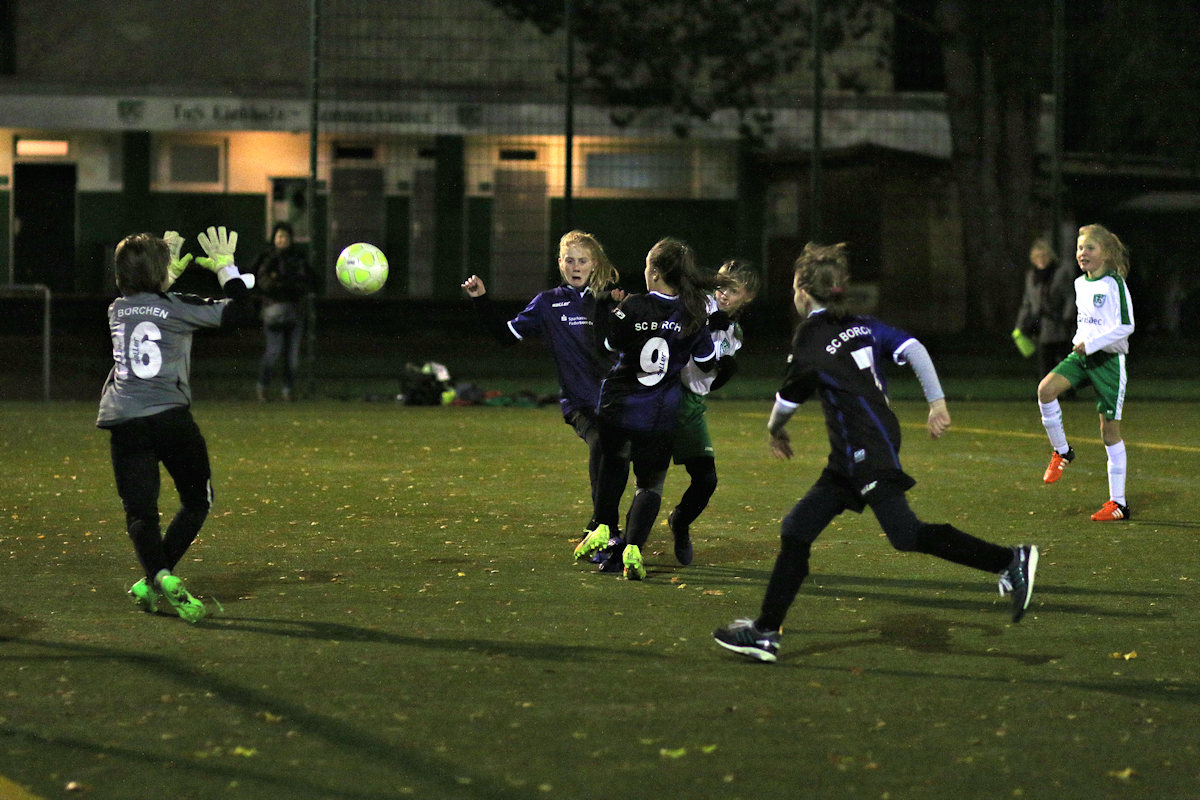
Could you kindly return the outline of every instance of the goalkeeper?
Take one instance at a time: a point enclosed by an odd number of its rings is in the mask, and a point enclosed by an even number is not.
[[[242,276],[234,263],[237,233],[211,227],[197,238],[207,255],[194,261],[215,273],[228,298],[211,300],[167,291],[192,260],[191,254],[181,255],[184,238],[170,230],[160,238],[147,233],[127,235],[115,248],[114,267],[119,296],[107,310],[115,362],[103,386],[96,426],[110,431],[110,449],[117,490],[125,511],[127,531],[145,575],[128,592],[143,611],[154,612],[161,596],[183,620],[194,623],[206,616],[203,603],[190,594],[173,570],[198,534],[212,503],[211,472],[206,443],[190,412],[190,352],[194,330],[254,323],[256,316],[249,292],[254,276]],[[160,462],[174,481],[181,505],[162,536],[159,523]]]

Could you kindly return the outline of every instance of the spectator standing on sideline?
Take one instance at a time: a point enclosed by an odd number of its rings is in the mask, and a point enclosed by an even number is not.
[[[277,222],[272,230],[271,249],[259,256],[252,270],[263,298],[262,325],[265,341],[265,349],[260,362],[258,379],[255,387],[257,400],[265,401],[276,368],[282,360],[282,377],[281,398],[287,402],[294,398],[295,378],[299,372],[301,344],[306,326],[304,300],[315,288],[315,281],[307,257],[294,245],[294,230],[288,222]]]
[[[1077,272],[1072,264],[1060,264],[1049,242],[1039,238],[1032,245],[1029,256],[1031,267],[1026,274],[1024,291],[1015,323],[1013,335],[1025,355],[1036,354],[1039,375],[1044,375],[1071,352],[1071,337],[1076,316],[1074,282]]]

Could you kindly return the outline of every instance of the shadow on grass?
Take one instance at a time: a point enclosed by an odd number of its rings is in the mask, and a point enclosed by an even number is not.
[[[1038,667],[1064,658],[1059,654],[1001,652],[997,649],[962,647],[955,642],[955,632],[963,629],[981,631],[987,636],[1002,636],[1006,628],[994,625],[958,623],[920,613],[890,615],[878,623],[818,633],[785,630],[783,647],[777,665],[799,669],[843,674],[848,671],[864,676],[875,675],[924,681],[937,680],[989,684],[1020,682],[1039,685],[1042,689],[1058,688],[1117,695],[1139,700],[1158,700],[1163,702],[1200,704],[1200,684],[1194,681],[1130,678],[1126,676],[1114,676],[1111,680],[1057,679],[1039,671],[1018,679],[1010,672],[994,675],[887,668],[849,668],[844,664],[830,665],[807,657],[846,652],[860,648],[881,646],[893,650],[901,649],[921,654],[1006,660],[1013,660],[1030,667]],[[854,638],[815,640],[829,635]],[[793,644],[806,640],[812,642],[794,649]],[[743,660],[748,665],[762,663]]]
[[[955,644],[954,631],[965,629],[979,631],[990,637],[1003,636],[1004,628],[1000,626],[974,623],[961,623],[918,613],[888,615],[880,622],[843,630],[825,631],[821,633],[861,636],[865,638],[832,643],[816,644],[791,652],[803,656],[845,651],[854,648],[880,645],[895,649],[903,649],[919,653],[977,657],[992,659],[1012,659],[1028,666],[1038,666],[1059,659],[1062,655],[1002,652],[994,648],[976,649],[964,648]]]
[[[957,611],[976,611],[990,604],[963,596],[953,597],[943,596],[948,592],[970,592],[976,585],[960,581],[812,573],[804,583],[797,602],[802,605],[804,597],[835,598],[852,593],[856,598],[878,600],[887,603]],[[1110,604],[1102,605],[1059,600],[1059,598],[1080,598],[1095,597],[1099,599],[1131,598],[1164,601],[1181,596],[1176,592],[1115,589],[1108,586],[1093,588],[1036,583],[1032,607],[1043,613],[1100,616],[1116,619],[1170,619],[1174,616],[1159,605],[1152,611],[1143,610],[1127,611],[1115,608]],[[701,567],[688,570],[690,583],[741,588],[758,583],[764,591],[771,574],[763,570],[746,570],[728,567]],[[1009,601],[994,599],[990,605],[1002,604],[1007,610]]]
[[[1150,526],[1159,527],[1171,527],[1192,530],[1200,530],[1200,522],[1193,522],[1170,519],[1157,519],[1147,518],[1139,515],[1133,517],[1130,521],[1132,527]]]
[[[45,655],[0,655],[0,663],[32,663],[50,661],[106,662],[121,670],[136,665],[190,688],[202,690],[250,713],[266,708],[288,720],[289,725],[371,764],[399,772],[418,789],[416,795],[455,798],[484,798],[503,800],[529,797],[529,791],[507,787],[456,762],[431,757],[321,713],[316,713],[283,697],[233,683],[182,660],[136,651],[59,642],[45,642],[0,634],[0,641],[46,650]],[[346,783],[344,773],[333,774],[327,786],[306,778],[217,763],[211,759],[189,759],[176,752],[159,755],[145,750],[117,746],[84,737],[50,736],[10,724],[0,727],[0,736],[39,746],[112,757],[155,766],[170,767],[173,774],[182,771],[284,789],[291,797],[306,796],[373,799],[396,797],[395,774],[390,775],[391,790],[356,789]],[[430,645],[425,639],[395,636],[333,624],[297,624],[309,637],[345,641],[380,641],[397,644]],[[289,622],[276,620],[235,620],[263,624],[246,627],[249,631],[288,634]],[[438,646],[465,648],[463,640],[443,640]],[[502,649],[503,643],[484,643],[491,649]]]
[[[610,663],[615,657],[667,659],[642,647],[615,648],[608,644],[602,645],[569,644],[557,638],[542,642],[473,638],[457,636],[407,635],[328,622],[247,617],[215,616],[202,624],[224,630],[320,641],[368,643],[488,655],[499,655],[526,660],[560,663],[567,659],[573,663],[591,661]]]
[[[281,790],[291,797],[328,797],[333,796],[363,800],[389,800],[397,796],[395,791],[360,791],[340,784],[336,788],[293,776],[285,776],[219,763],[212,759],[196,760],[182,758],[176,753],[158,755],[141,748],[123,747],[89,739],[69,736],[46,736],[30,730],[7,728],[0,728],[0,739],[45,751],[60,752],[62,762],[67,763],[83,754],[102,757],[128,765],[141,764],[163,774],[171,774],[170,785],[188,785],[184,774],[222,780],[232,783],[256,785],[260,791],[268,789]],[[526,795],[494,793],[490,790],[480,792],[478,796],[495,797],[522,797]]]

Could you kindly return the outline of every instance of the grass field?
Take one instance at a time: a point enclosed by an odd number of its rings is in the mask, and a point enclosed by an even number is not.
[[[214,613],[198,626],[135,610],[124,591],[138,576],[93,403],[0,403],[0,543],[4,557],[0,623],[0,797],[6,798],[571,798],[1200,798],[1200,571],[1196,563],[1200,404],[1156,402],[1127,407],[1132,522],[1097,525],[1087,517],[1106,497],[1104,460],[1091,401],[1066,403],[1066,423],[1080,457],[1054,487],[1040,484],[1047,446],[1030,403],[951,403],[956,427],[939,443],[922,436],[923,405],[902,400],[906,466],[920,481],[909,497],[918,513],[1005,543],[1036,542],[1043,551],[1037,590],[1027,620],[1014,626],[990,576],[890,548],[871,517],[844,516],[814,547],[813,571],[788,619],[778,664],[756,665],[714,646],[710,630],[734,617],[755,615],[775,553],[780,518],[817,475],[827,451],[818,409],[805,406],[790,425],[800,456],[788,463],[770,460],[763,441],[767,401],[712,401],[709,414],[722,482],[710,508],[694,528],[697,557],[688,569],[674,564],[666,528],[658,528],[647,549],[648,580],[634,584],[572,563],[571,551],[587,517],[585,451],[553,408],[411,408],[394,404],[327,401],[265,406],[209,399],[194,407],[215,463],[215,512],[179,571]],[[667,504],[675,502],[686,476],[676,469],[667,483]],[[176,508],[168,480],[162,510]]]

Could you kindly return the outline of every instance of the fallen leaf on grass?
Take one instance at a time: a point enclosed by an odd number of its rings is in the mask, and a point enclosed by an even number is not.
[[[1110,658],[1119,660],[1122,659],[1127,661],[1138,658],[1138,655],[1136,651],[1131,651],[1127,653],[1114,652],[1110,656]]]
[[[1125,782],[1129,782],[1137,774],[1131,767],[1127,767],[1122,770],[1110,770],[1105,774],[1109,777]]]
[[[660,748],[660,756],[666,758],[677,759],[686,755],[686,748],[677,748],[673,749],[665,748]]]

